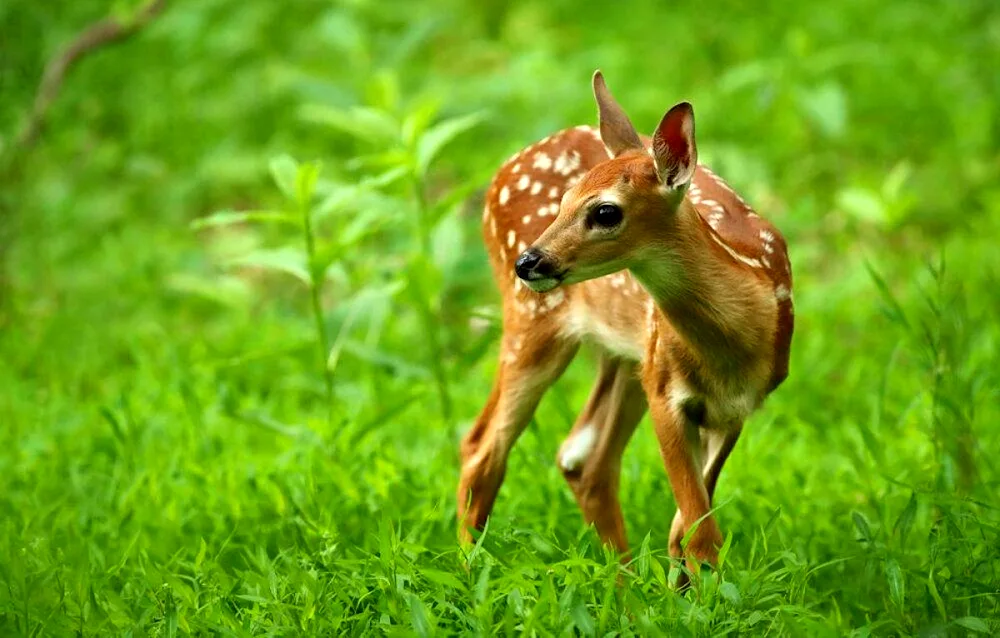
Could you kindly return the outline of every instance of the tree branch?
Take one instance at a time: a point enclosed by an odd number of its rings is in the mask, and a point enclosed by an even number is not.
[[[166,0],[153,0],[140,9],[130,21],[124,23],[115,18],[105,18],[94,23],[85,29],[53,59],[47,64],[37,92],[31,114],[18,139],[18,146],[27,147],[33,144],[42,130],[47,113],[58,94],[69,69],[83,57],[98,49],[124,40],[137,32],[160,13],[166,7]]]

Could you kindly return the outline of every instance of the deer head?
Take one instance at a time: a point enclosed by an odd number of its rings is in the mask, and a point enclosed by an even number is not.
[[[666,113],[653,134],[651,148],[648,153],[630,120],[609,92],[601,72],[593,75],[593,88],[599,112],[601,138],[611,158],[591,169],[562,199],[558,216],[533,245],[520,255],[515,264],[516,274],[535,292],[545,292],[561,284],[574,283],[607,275],[623,269],[641,267],[644,261],[664,258],[664,249],[669,252],[684,207],[692,211],[684,196],[697,164],[693,109],[688,102],[679,103]]]

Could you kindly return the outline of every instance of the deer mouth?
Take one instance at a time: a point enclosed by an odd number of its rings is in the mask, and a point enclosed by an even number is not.
[[[559,286],[565,282],[569,269],[563,269],[563,270],[547,276],[540,276],[536,272],[529,278],[522,278],[521,280],[528,288],[537,293],[545,293]]]
[[[562,278],[550,277],[545,277],[545,278],[526,280],[522,280],[531,290],[537,293],[542,293],[547,292],[557,287],[562,282]]]

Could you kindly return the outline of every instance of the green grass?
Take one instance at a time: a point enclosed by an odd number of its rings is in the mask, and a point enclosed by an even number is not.
[[[4,99],[0,105],[0,234],[4,242],[0,324],[0,635],[450,635],[461,634],[947,636],[1000,634],[1000,324],[1000,149],[999,14],[991,2],[844,2],[821,9],[774,2],[661,8],[649,1],[615,13],[566,2],[295,3],[178,2],[133,40],[94,54],[72,71],[37,145],[21,150],[12,145],[47,56],[114,3],[82,2],[55,17],[27,0],[0,7]],[[785,232],[793,261],[797,321],[789,379],[751,419],[719,483],[717,517],[728,539],[721,567],[690,592],[675,593],[665,549],[674,503],[647,418],[623,459],[623,505],[635,557],[624,569],[584,527],[554,456],[585,400],[596,366],[586,350],[551,391],[516,448],[489,529],[471,551],[456,544],[457,443],[487,399],[497,354],[497,300],[478,231],[480,198],[492,172],[510,153],[557,128],[594,121],[588,78],[598,65],[638,125],[647,131],[675,100],[690,98],[697,110],[700,154]]]

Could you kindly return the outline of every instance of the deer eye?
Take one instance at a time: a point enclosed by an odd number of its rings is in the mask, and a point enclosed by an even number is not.
[[[595,208],[591,213],[589,220],[591,226],[595,226],[603,228],[611,228],[620,224],[623,218],[623,214],[621,208],[616,205],[608,203],[602,203]]]

